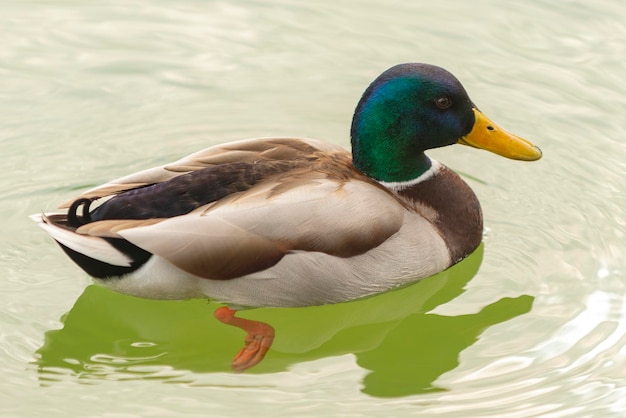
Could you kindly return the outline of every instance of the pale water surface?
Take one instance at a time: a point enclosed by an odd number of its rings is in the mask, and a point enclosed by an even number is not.
[[[347,416],[570,417],[620,417],[626,415],[626,219],[625,215],[626,9],[622,1],[365,1],[129,1],[85,2],[53,0],[0,2],[0,217],[2,224],[0,240],[0,415],[8,417],[125,416],[307,417]],[[244,315],[274,324],[279,336],[263,364],[242,375],[231,373],[228,364],[244,339],[241,332],[216,322],[206,301],[170,302],[146,301],[118,295],[94,286],[26,215],[51,208],[81,190],[130,172],[168,162],[198,149],[229,140],[255,136],[292,135],[315,137],[347,146],[351,112],[366,85],[388,66],[407,61],[429,62],[448,68],[461,79],[474,101],[499,124],[538,143],[545,155],[537,164],[516,162],[458,145],[429,153],[461,173],[481,198],[486,220],[484,247],[452,270],[407,288],[362,301],[316,308],[252,310]]]

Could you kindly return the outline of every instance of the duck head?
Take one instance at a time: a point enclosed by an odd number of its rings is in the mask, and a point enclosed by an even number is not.
[[[540,149],[528,141],[509,133],[487,118],[472,102],[461,83],[450,73],[442,68],[427,64],[409,63],[394,66],[383,73],[370,84],[357,105],[351,127],[351,139],[354,166],[368,176],[379,181],[390,182],[400,182],[415,179],[429,169],[430,161],[424,154],[424,150],[450,145],[457,143],[487,150],[508,158],[527,161],[538,160],[542,155]]]

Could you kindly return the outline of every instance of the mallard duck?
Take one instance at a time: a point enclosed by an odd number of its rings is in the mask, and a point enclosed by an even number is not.
[[[462,85],[450,72],[431,64],[407,63],[387,69],[369,85],[357,105],[351,125],[352,154],[339,146],[304,138],[267,138],[249,139],[208,148],[172,163],[123,177],[87,191],[61,206],[67,211],[33,216],[74,262],[99,283],[120,293],[155,299],[207,298],[228,304],[215,312],[216,319],[247,331],[246,345],[232,362],[235,370],[244,370],[260,362],[272,343],[274,331],[270,325],[234,316],[238,309],[253,307],[297,307],[341,302],[373,295],[442,271],[471,254],[481,242],[483,223],[479,201],[468,185],[452,170],[425,155],[424,150],[458,143],[484,149],[509,158],[528,161],[540,159],[542,152],[530,142],[509,133],[488,119],[471,101]]]

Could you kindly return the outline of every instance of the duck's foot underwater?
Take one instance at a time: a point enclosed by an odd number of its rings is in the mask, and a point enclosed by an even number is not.
[[[244,371],[260,363],[271,346],[273,342],[275,333],[274,328],[267,324],[262,322],[234,317],[237,311],[227,307],[217,308],[214,314],[217,319],[221,322],[228,325],[232,325],[242,329],[248,333],[245,339],[245,344],[244,348],[240,350],[231,363],[233,370],[240,372]]]

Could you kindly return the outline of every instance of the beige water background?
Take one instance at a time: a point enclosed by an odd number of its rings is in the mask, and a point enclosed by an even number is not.
[[[621,1],[369,1],[132,1],[82,2],[53,0],[45,2],[0,2],[0,256],[0,417],[129,417],[133,416],[298,417],[358,416],[559,417],[620,417],[626,415],[626,197],[626,165],[626,9]],[[441,65],[458,76],[481,109],[506,128],[539,144],[545,157],[537,163],[514,162],[458,145],[429,153],[462,174],[481,199],[487,227],[483,250],[453,271],[391,294],[352,304],[297,310],[255,310],[247,316],[272,321],[279,333],[274,349],[255,371],[233,375],[227,365],[244,336],[215,322],[207,302],[150,302],[116,295],[94,286],[26,216],[50,208],[83,189],[127,173],[170,161],[196,150],[225,141],[254,136],[295,135],[313,137],[348,146],[349,123],[354,106],[367,84],[386,67],[411,60]]]

